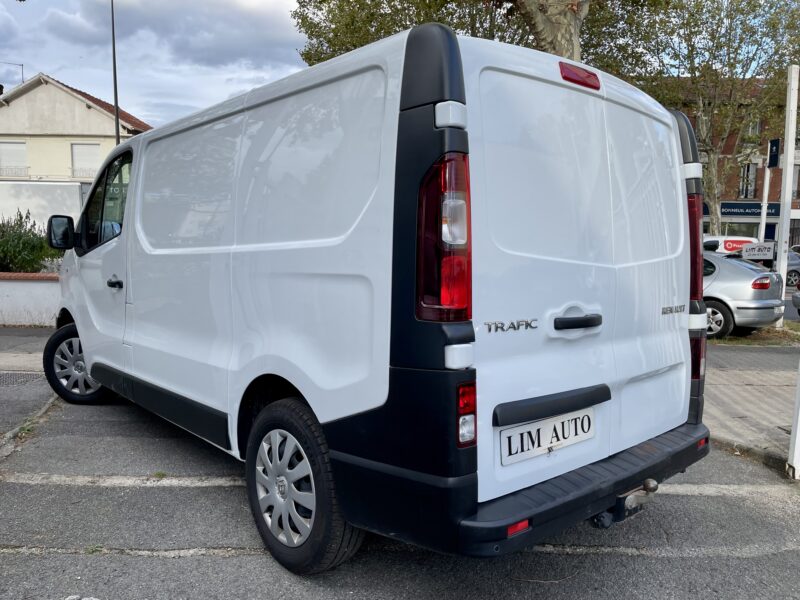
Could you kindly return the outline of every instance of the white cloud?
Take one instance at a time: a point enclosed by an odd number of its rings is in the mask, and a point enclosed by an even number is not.
[[[136,116],[156,126],[291,73],[304,66],[297,51],[305,43],[288,14],[295,4],[293,0],[115,0],[120,105]],[[110,0],[61,0],[57,2],[0,0],[0,60],[25,63],[26,76],[45,72],[68,84],[110,101],[113,97],[111,71],[110,27]],[[8,89],[18,83],[18,77],[0,66],[0,82]]]

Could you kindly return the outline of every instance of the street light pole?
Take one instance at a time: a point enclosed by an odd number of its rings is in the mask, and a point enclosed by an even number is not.
[[[119,112],[118,98],[117,77],[116,51],[115,36],[115,25],[114,4],[114,0],[111,0],[111,20],[112,42],[113,81],[115,121],[115,128],[116,144],[120,145],[120,135]]]

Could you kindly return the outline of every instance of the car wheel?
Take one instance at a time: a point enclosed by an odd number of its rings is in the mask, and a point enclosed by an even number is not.
[[[800,272],[794,270],[787,272],[786,282],[787,286],[796,288],[800,282]]]
[[[259,414],[250,432],[246,456],[246,477],[248,497],[258,530],[266,546],[277,561],[290,571],[299,574],[315,573],[331,569],[355,554],[363,539],[363,532],[345,521],[338,506],[328,448],[321,427],[308,407],[298,399],[283,399],[269,405]]]
[[[707,315],[708,322],[707,331],[707,337],[712,339],[726,337],[732,331],[734,324],[734,320],[732,314],[727,306],[717,301],[706,301]]]
[[[100,401],[107,397],[109,391],[99,383],[90,377],[84,357],[81,343],[76,326],[71,323],[58,329],[49,339],[45,346],[43,354],[43,367],[46,378],[51,387],[61,398],[70,403],[77,404],[92,404]]]

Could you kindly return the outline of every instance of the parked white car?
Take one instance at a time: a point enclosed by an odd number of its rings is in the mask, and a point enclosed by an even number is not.
[[[424,24],[121,143],[103,165],[77,227],[67,217],[52,217],[48,231],[53,246],[69,249],[62,271],[63,306],[43,359],[47,376],[57,393],[70,402],[94,402],[111,389],[246,462],[247,492],[259,532],[276,560],[298,574],[331,568],[356,552],[365,529],[442,551],[489,557],[519,549],[585,517],[605,527],[638,511],[663,481],[708,454],[708,430],[702,423],[706,314],[702,299],[701,170],[691,125],[683,114],[668,112],[645,93],[613,77],[551,55],[481,39],[458,38],[445,26]]]

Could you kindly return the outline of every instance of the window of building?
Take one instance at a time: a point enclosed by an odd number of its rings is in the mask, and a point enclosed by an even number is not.
[[[742,165],[740,171],[740,175],[739,198],[755,198],[756,171],[757,165],[754,163],[747,163]]]
[[[761,124],[760,120],[756,119],[748,124],[745,129],[744,134],[745,138],[757,140],[760,136],[761,132]]]
[[[72,177],[80,179],[89,179],[90,180],[94,178],[101,163],[100,144],[94,143],[71,143],[72,167]]]
[[[0,142],[0,177],[26,177],[28,173],[27,154],[25,142]]]

